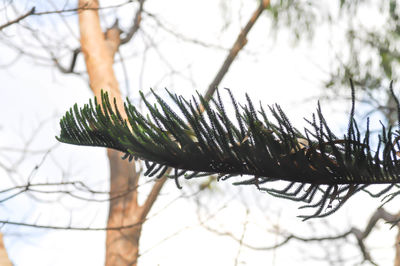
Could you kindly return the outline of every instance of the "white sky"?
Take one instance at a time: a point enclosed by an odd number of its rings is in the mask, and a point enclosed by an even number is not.
[[[3,94],[0,98],[0,163],[8,165],[17,159],[19,155],[3,148],[22,148],[31,133],[43,120],[49,119],[30,146],[32,150],[44,150],[57,145],[33,177],[33,181],[59,181],[66,175],[75,180],[81,179],[100,190],[107,190],[108,167],[104,149],[78,147],[57,143],[54,137],[58,132],[58,121],[62,114],[75,103],[85,104],[92,95],[83,79],[72,76],[63,76],[53,69],[34,65],[31,60],[24,58],[11,67],[0,70],[1,87]],[[334,29],[334,42],[330,43],[329,28],[323,25],[317,30],[313,44],[304,41],[294,49],[289,34],[286,30],[279,32],[276,42],[270,33],[270,22],[268,17],[262,16],[248,37],[246,49],[233,64],[220,86],[230,88],[239,102],[243,102],[246,91],[255,102],[260,101],[265,105],[279,103],[296,126],[304,125],[302,118],[309,117],[316,107],[316,101],[304,103],[303,99],[317,95],[330,68],[330,60],[343,44],[344,37],[340,35],[341,25]],[[145,224],[141,241],[141,252],[152,249],[140,258],[140,265],[233,265],[238,249],[238,244],[225,237],[220,237],[203,229],[198,223],[193,200],[180,199],[164,210],[168,203],[181,194],[171,181],[164,189],[151,215],[158,214]],[[143,78],[139,79],[143,56],[132,57],[127,63],[132,97],[137,100],[139,88],[146,91],[151,87],[161,90],[165,87],[177,93],[190,97],[195,89],[204,92],[227,54],[218,50],[209,50],[177,40],[166,34],[153,36],[167,61],[186,76],[192,76],[194,83],[178,76],[161,79],[165,74],[167,68],[154,51],[148,52]],[[105,232],[54,231],[5,226],[2,230],[10,257],[16,266],[35,265],[102,265],[104,261]],[[244,201],[265,206],[261,209],[252,206],[251,219],[245,241],[251,244],[265,246],[275,243],[272,235],[267,233],[271,222],[280,224],[281,228],[300,234],[313,232],[309,222],[303,223],[296,216],[302,213],[298,204],[261,195],[253,188],[231,188],[229,182],[218,185],[216,195],[210,194],[210,209],[217,208],[229,201],[229,206],[219,213],[216,219],[209,222],[215,227],[222,223],[223,230],[230,230],[240,237],[245,217]],[[232,2],[232,24],[223,35],[219,37],[222,24],[219,1],[184,1],[180,0],[160,1],[148,1],[146,9],[166,21],[168,26],[189,37],[230,48],[239,30],[254,11],[254,3],[243,5],[237,0]],[[1,205],[1,219],[42,224],[104,227],[107,215],[107,203],[88,203],[72,199],[66,195],[53,204],[42,204],[27,196],[19,196]],[[239,261],[247,265],[293,265],[301,260],[307,245],[298,244],[272,252],[254,251],[243,249]],[[338,228],[353,223],[363,228],[368,217],[380,202],[358,194],[342,209],[328,220]],[[394,240],[394,231],[389,231],[387,226],[382,226],[379,242],[367,241],[373,249],[373,257],[384,263],[391,263],[394,254],[391,248]],[[346,126],[349,103],[331,108],[324,101],[322,105],[328,120],[334,122],[333,128],[342,129]],[[44,157],[40,154],[27,157],[18,170],[21,176],[13,175],[20,185]],[[138,53],[143,46],[143,39],[138,37],[121,51],[125,54]],[[0,169],[1,189],[12,186],[7,173]],[[0,46],[1,50],[9,51],[0,57],[0,65],[14,58],[7,48]],[[120,12],[122,26],[130,17],[125,9]],[[182,232],[153,248],[158,242],[183,228]],[[120,65],[115,68],[123,88],[124,81]],[[324,227],[315,219],[312,223],[323,234]],[[185,192],[189,192],[193,184],[185,183]],[[60,23],[60,34],[67,32]],[[311,264],[308,260],[306,265],[321,265],[319,261]],[[10,29],[10,36],[18,33]],[[359,250],[350,250],[356,256]],[[70,26],[77,32],[76,24]]]

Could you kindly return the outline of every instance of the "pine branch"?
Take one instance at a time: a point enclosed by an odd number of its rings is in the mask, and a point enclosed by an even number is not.
[[[249,175],[253,177],[234,183],[238,185],[253,185],[274,196],[307,203],[300,208],[315,208],[314,214],[299,216],[305,219],[327,216],[335,212],[352,196],[372,184],[389,184],[381,192],[371,196],[382,196],[388,193],[400,179],[399,153],[400,147],[399,129],[394,133],[391,127],[387,128],[383,125],[375,152],[370,145],[369,119],[365,134],[360,133],[354,115],[354,88],[351,83],[353,100],[347,133],[340,137],[335,136],[330,129],[323,115],[319,104],[312,121],[308,120],[309,127],[304,129],[304,133],[292,126],[288,118],[278,104],[268,108],[276,122],[272,122],[262,107],[256,111],[252,102],[247,95],[247,104],[239,108],[232,94],[228,91],[234,108],[236,121],[228,117],[218,90],[216,99],[209,103],[200,95],[189,100],[166,91],[182,115],[178,115],[160,96],[153,92],[158,105],[151,104],[140,94],[150,114],[146,118],[128,101],[124,104],[128,122],[121,117],[115,102],[111,104],[107,93],[102,94],[101,105],[96,100],[79,109],[76,104],[61,120],[61,134],[57,139],[62,142],[78,145],[108,147],[125,153],[124,159],[140,158],[146,160],[146,175],[161,177],[169,166],[176,169],[169,177],[175,179],[179,188],[178,179],[183,176],[187,179],[216,173],[224,180],[236,175]],[[278,180],[289,181],[288,185],[281,190],[267,184]],[[388,195],[389,200],[397,196],[400,192],[395,192]],[[204,106],[205,114],[200,111]]]

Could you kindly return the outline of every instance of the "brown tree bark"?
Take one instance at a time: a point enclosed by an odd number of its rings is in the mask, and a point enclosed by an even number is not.
[[[5,266],[12,266],[12,264],[8,257],[7,252],[4,245],[3,238],[3,236],[0,232],[0,265]]]
[[[101,94],[101,90],[109,92],[110,99],[116,98],[118,109],[123,112],[123,103],[117,80],[113,69],[114,57],[120,42],[119,32],[118,28],[111,28],[104,34],[101,28],[98,12],[99,3],[95,0],[79,0],[79,7],[83,9],[78,12],[81,40],[81,49],[84,56],[90,83],[90,87],[96,97],[100,100]],[[109,159],[110,173],[110,196],[112,199],[110,202],[107,227],[114,227],[124,226],[132,224],[140,224],[142,217],[137,201],[136,187],[138,179],[138,175],[135,169],[135,164],[121,159],[121,153],[113,150],[108,150],[107,153]],[[141,230],[141,225],[126,229],[107,231],[106,240],[106,265],[136,265],[139,252],[139,242]],[[130,193],[125,193],[130,190]]]
[[[106,236],[106,254],[105,265],[115,266],[124,265],[137,265],[137,260],[139,256],[139,242],[141,233],[142,225],[155,201],[166,179],[165,177],[155,182],[151,191],[143,205],[138,205],[136,188],[138,183],[139,174],[135,168],[135,164],[121,159],[122,153],[109,149],[107,153],[109,161],[110,171],[110,197],[111,197],[107,227],[120,227],[124,226],[135,225],[131,227],[118,230],[108,230]],[[120,36],[120,31],[117,26],[111,28],[104,34],[101,28],[98,10],[99,4],[97,0],[80,0],[79,5],[80,11],[78,12],[81,41],[81,50],[84,55],[85,61],[90,83],[90,88],[99,100],[101,96],[101,90],[109,92],[110,99],[115,98],[122,116],[125,116],[121,95],[116,77],[113,69],[114,57],[121,43]],[[135,30],[140,22],[140,14],[144,0],[142,0],[132,28]]]

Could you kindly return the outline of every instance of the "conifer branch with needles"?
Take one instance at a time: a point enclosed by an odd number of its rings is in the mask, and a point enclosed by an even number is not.
[[[112,148],[125,153],[124,159],[140,158],[144,160],[147,168],[145,175],[150,176],[162,177],[169,166],[176,170],[169,177],[174,178],[179,188],[179,177],[189,179],[218,173],[220,181],[235,176],[248,175],[252,177],[233,183],[237,185],[254,185],[260,190],[277,197],[306,203],[301,209],[314,209],[314,213],[298,216],[305,220],[310,218],[327,216],[335,212],[351,197],[359,191],[364,191],[374,197],[385,197],[387,203],[400,193],[399,191],[392,192],[400,181],[400,131],[383,125],[377,141],[376,149],[370,146],[369,118],[367,121],[366,133],[361,134],[354,116],[355,105],[355,90],[351,81],[352,97],[352,104],[347,132],[342,137],[333,134],[324,117],[319,102],[317,109],[311,120],[306,120],[309,126],[302,132],[293,126],[279,105],[269,106],[271,115],[267,115],[262,106],[257,111],[248,95],[246,105],[238,104],[231,92],[227,89],[236,119],[228,117],[219,91],[210,104],[200,94],[189,101],[166,90],[181,115],[177,114],[159,95],[152,91],[158,103],[153,105],[140,93],[149,113],[146,117],[142,114],[128,100],[124,105],[127,121],[121,117],[115,101],[111,103],[107,93],[103,93],[99,102],[96,98],[81,108],[76,105],[67,112],[60,122],[61,132],[57,139],[62,142],[71,144]],[[369,192],[366,188],[374,184],[388,185],[378,193]],[[286,181],[284,188],[276,189],[274,181]],[[390,87],[393,97],[398,101],[393,91],[391,82]],[[205,113],[200,111],[204,107]]]

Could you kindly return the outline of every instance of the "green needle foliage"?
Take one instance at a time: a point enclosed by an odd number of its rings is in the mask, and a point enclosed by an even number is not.
[[[258,189],[274,196],[306,203],[302,208],[314,208],[313,213],[299,216],[305,219],[328,216],[338,210],[352,195],[363,190],[373,197],[387,196],[383,199],[389,201],[399,194],[400,192],[389,192],[394,188],[399,188],[400,176],[400,155],[399,130],[393,131],[391,127],[387,128],[382,124],[382,130],[378,137],[376,149],[370,147],[370,132],[368,119],[366,132],[361,134],[354,118],[354,88],[351,82],[352,94],[352,105],[347,133],[342,136],[335,136],[330,129],[323,115],[319,104],[311,120],[306,120],[310,126],[301,131],[292,126],[285,114],[278,105],[268,107],[272,116],[268,116],[262,107],[257,111],[248,96],[246,105],[239,105],[228,89],[234,111],[235,119],[228,117],[219,93],[209,104],[201,95],[188,100],[167,91],[172,100],[183,115],[179,116],[160,96],[153,92],[158,104],[150,104],[141,92],[141,96],[149,112],[147,116],[142,115],[128,100],[124,105],[128,120],[123,119],[116,105],[115,99],[112,105],[106,93],[102,93],[101,104],[95,99],[81,109],[76,105],[67,112],[60,122],[61,134],[57,139],[62,142],[78,145],[97,146],[115,149],[125,153],[124,159],[139,158],[145,160],[147,170],[144,175],[162,177],[170,166],[176,170],[169,177],[174,178],[179,188],[178,178],[183,177],[187,179],[218,173],[220,179],[225,180],[233,176],[250,175],[235,185],[255,185]],[[371,184],[387,184],[378,194],[365,190]],[[392,95],[397,100],[391,87]],[[283,188],[275,186],[284,184]]]

